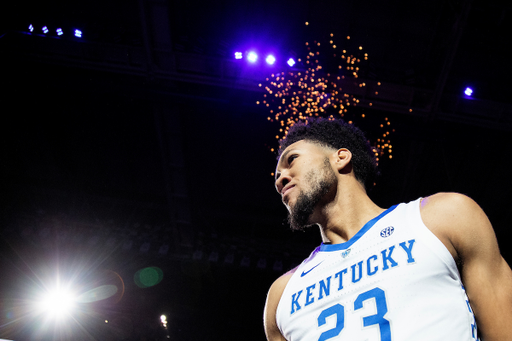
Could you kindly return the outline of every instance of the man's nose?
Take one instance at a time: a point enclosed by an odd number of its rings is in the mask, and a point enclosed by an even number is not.
[[[282,172],[278,178],[276,179],[275,186],[277,191],[281,194],[282,189],[292,180],[287,172]]]

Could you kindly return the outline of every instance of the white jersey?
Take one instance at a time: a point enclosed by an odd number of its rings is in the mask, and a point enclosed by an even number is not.
[[[370,221],[350,240],[341,244],[322,244],[299,266],[288,282],[277,308],[276,321],[283,336],[289,341],[343,340],[352,341],[431,341],[438,340],[446,341],[477,340],[476,323],[454,259],[444,245],[423,223],[420,214],[420,199],[413,202],[392,207]]]

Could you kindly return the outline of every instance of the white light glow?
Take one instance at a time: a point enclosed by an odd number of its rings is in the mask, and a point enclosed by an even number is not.
[[[275,63],[276,59],[273,55],[268,55],[266,59],[266,61],[269,65],[273,65]]]
[[[107,299],[113,296],[118,292],[118,288],[114,285],[104,285],[97,287],[79,295],[75,300],[76,302],[81,303],[89,303]]]
[[[162,315],[160,316],[160,320],[161,322],[163,327],[166,328],[167,328],[167,319],[166,315]]]
[[[60,318],[65,316],[71,313],[75,305],[75,297],[70,292],[63,290],[55,290],[46,294],[39,303],[39,308],[41,311],[50,315],[53,317]]]
[[[254,61],[255,63],[258,57],[256,53],[255,52],[251,52],[247,55],[249,56],[247,57],[249,61],[254,63]]]

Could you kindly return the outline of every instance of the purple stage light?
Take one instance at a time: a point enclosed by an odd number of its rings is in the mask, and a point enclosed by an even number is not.
[[[248,60],[253,63],[256,62],[256,61],[258,57],[256,53],[254,52],[250,52],[247,57]]]
[[[274,64],[276,60],[274,56],[272,55],[268,55],[266,59],[267,64],[272,65]]]
[[[235,59],[242,59],[243,55],[242,57],[242,52],[235,52]]]
[[[57,30],[56,31],[58,36],[59,36],[63,35],[63,30],[61,28],[57,28]]]
[[[47,26],[44,26],[42,29],[43,33],[46,34],[50,31],[48,29]]]
[[[82,31],[78,29],[75,29],[75,33],[74,31],[76,37],[81,38],[82,38]]]
[[[469,87],[467,87],[464,92],[466,94],[464,95],[471,96],[473,92],[473,91],[474,90]]]
[[[34,30],[34,28],[32,24],[30,24],[29,27],[28,26],[30,32],[33,32]]]
[[[291,67],[293,67],[295,64],[295,60],[292,58],[290,58],[287,62],[287,64]]]

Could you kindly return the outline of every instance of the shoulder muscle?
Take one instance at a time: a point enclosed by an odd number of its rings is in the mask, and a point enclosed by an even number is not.
[[[466,196],[454,193],[439,193],[423,200],[421,206],[421,214],[425,224],[453,253],[455,258],[459,261],[462,279],[472,306],[481,333],[485,340],[502,340],[509,339],[512,334],[512,289],[512,271],[501,255],[492,225],[483,211],[473,200]]]
[[[280,341],[285,340],[280,331],[277,325],[276,318],[276,310],[282,295],[286,286],[296,269],[294,268],[277,279],[272,285],[269,290],[265,306],[264,315],[264,323],[265,333],[269,341]]]
[[[494,232],[490,223],[482,209],[470,198],[464,195],[457,193],[438,193],[423,199],[421,203],[421,216],[425,224],[445,245],[456,261],[462,261],[464,254],[480,242],[480,238],[484,238],[491,243],[495,241]]]

